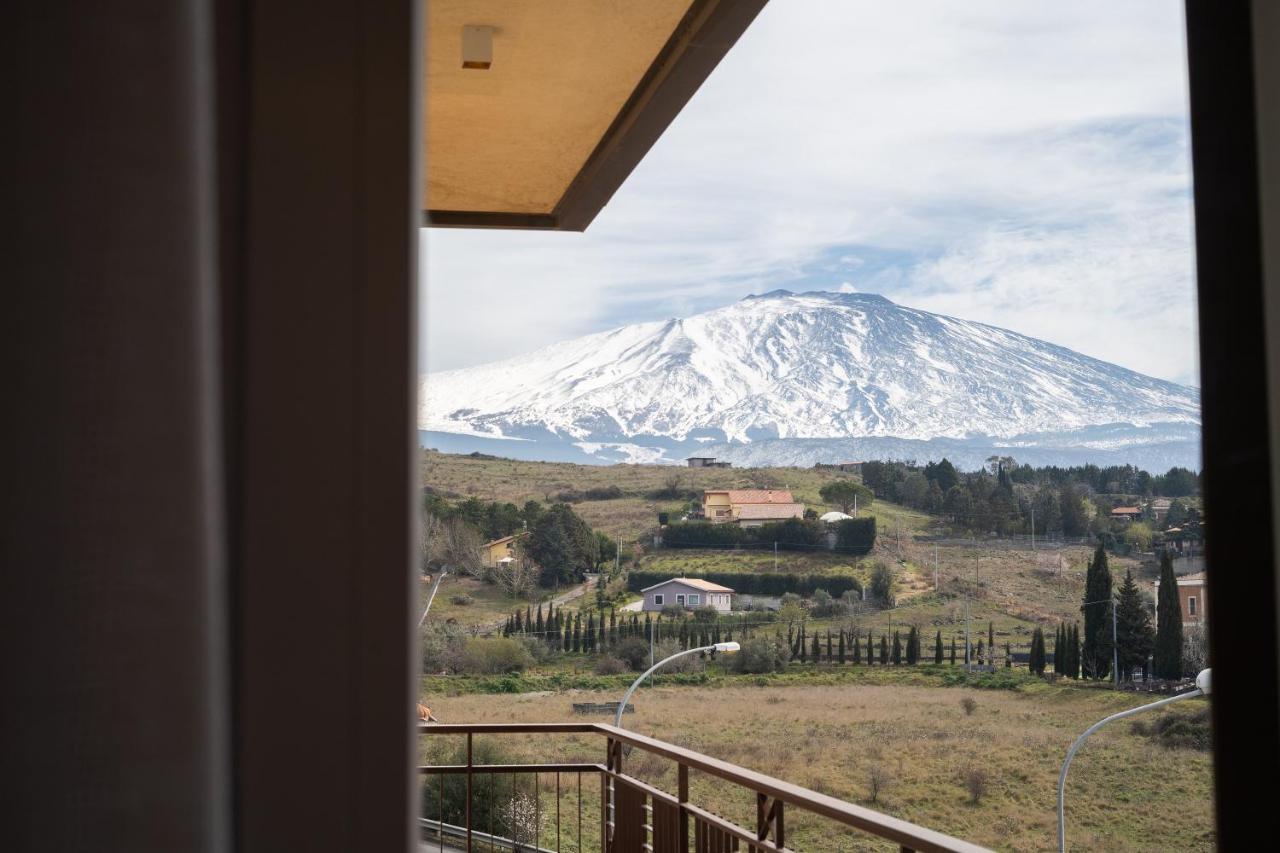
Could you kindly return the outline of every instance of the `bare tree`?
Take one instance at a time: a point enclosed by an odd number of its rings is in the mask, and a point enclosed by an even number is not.
[[[539,568],[529,556],[521,540],[517,540],[514,558],[500,563],[488,570],[488,578],[511,596],[529,598],[533,592],[539,576]]]

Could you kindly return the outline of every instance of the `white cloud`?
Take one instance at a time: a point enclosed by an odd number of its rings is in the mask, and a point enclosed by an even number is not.
[[[607,326],[690,313],[775,287],[836,289],[845,284],[915,306],[1002,325],[1164,378],[1194,382],[1196,366],[1182,12],[1176,0],[1117,3],[995,2],[853,2],[849,0],[773,0],[586,233],[427,231],[426,360],[432,370],[483,362]]]

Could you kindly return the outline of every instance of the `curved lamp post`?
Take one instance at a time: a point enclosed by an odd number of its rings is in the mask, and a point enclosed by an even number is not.
[[[700,652],[711,652],[713,658],[716,652],[729,653],[734,653],[740,650],[740,644],[736,642],[723,642],[678,652],[660,661],[655,664],[637,678],[629,687],[619,704],[616,715],[614,725],[620,728],[622,727],[622,718],[628,701],[643,680],[668,663],[678,658]]]
[[[1064,791],[1069,766],[1076,752],[1093,733],[1108,723],[1181,700],[1210,694],[1211,669],[1205,669],[1199,673],[1195,681],[1196,686],[1193,690],[1111,715],[1094,724],[1078,737],[1069,749],[1061,769],[1058,785],[1058,853],[1065,853],[1065,826]]]

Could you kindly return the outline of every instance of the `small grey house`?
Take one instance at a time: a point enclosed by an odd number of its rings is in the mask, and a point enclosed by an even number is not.
[[[700,579],[684,578],[673,578],[642,590],[644,611],[660,611],[665,607],[673,604],[692,609],[708,605],[723,613],[730,612],[733,589]]]

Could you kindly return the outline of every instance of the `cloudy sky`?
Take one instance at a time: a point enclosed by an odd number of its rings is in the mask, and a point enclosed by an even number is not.
[[[1187,101],[1181,3],[1176,0],[1065,3],[1053,0],[863,2],[859,0],[773,0],[585,234],[424,229],[423,370],[451,369],[514,355],[548,343],[633,322],[684,316],[773,289],[874,291],[905,305],[998,325],[1168,380],[1198,385]]]

